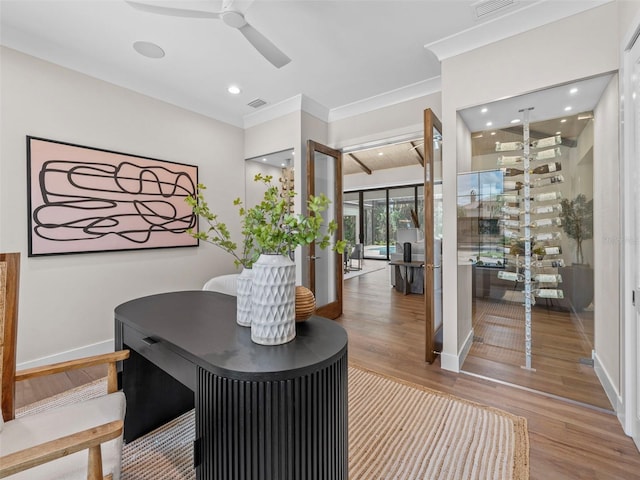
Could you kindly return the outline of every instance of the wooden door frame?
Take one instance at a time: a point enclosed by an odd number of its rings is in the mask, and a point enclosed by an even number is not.
[[[424,114],[424,224],[425,248],[424,284],[425,312],[425,362],[433,363],[437,355],[435,348],[435,336],[434,325],[435,305],[434,298],[434,254],[433,250],[434,244],[434,203],[433,199],[434,189],[434,157],[433,133],[434,127],[442,134],[442,125],[431,109],[425,109]],[[439,268],[442,268],[442,260]]]
[[[336,231],[336,238],[341,239],[343,235],[342,214],[342,153],[338,150],[336,150],[312,140],[307,140],[307,159],[306,163],[307,171],[307,196],[315,195],[315,188],[314,181],[315,175],[314,152],[319,152],[336,159],[334,193],[334,199],[332,202],[335,213],[335,217],[338,227]],[[328,247],[327,254],[333,253],[335,257],[335,267],[336,275],[335,279],[337,300],[331,304],[317,309],[316,314],[333,319],[337,318],[342,315],[343,307],[343,258],[342,254],[332,252]],[[316,245],[314,241],[309,247],[309,288],[315,295],[315,261],[312,261],[316,251]]]

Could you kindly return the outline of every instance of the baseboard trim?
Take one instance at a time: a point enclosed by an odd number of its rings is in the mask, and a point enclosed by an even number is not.
[[[462,346],[457,355],[443,353],[440,355],[441,359],[441,368],[453,372],[460,373],[462,365],[468,354],[473,343],[474,333],[473,329],[471,329]]]
[[[28,361],[17,364],[16,370],[22,370],[60,362],[62,362],[84,357],[102,354],[112,352],[114,351],[114,339],[110,339],[105,341],[62,352]]]
[[[617,390],[610,376],[602,364],[596,352],[593,356],[594,360],[594,370],[598,378],[604,389],[607,396],[610,401],[619,420],[624,429],[625,422],[624,421],[624,412],[625,412],[623,399]],[[625,434],[630,435],[630,433],[625,430]]]

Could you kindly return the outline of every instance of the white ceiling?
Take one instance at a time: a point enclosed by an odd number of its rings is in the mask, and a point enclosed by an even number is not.
[[[237,0],[233,7],[245,12],[245,19],[291,58],[290,63],[278,69],[265,60],[238,31],[215,19],[198,19],[162,16],[136,10],[122,0],[0,0],[0,44],[237,126],[245,126],[249,117],[257,112],[248,103],[259,98],[268,103],[258,111],[303,94],[329,113],[392,94],[395,100],[425,94],[440,74],[440,59],[605,3],[610,0],[513,0],[512,4],[481,19],[476,18],[477,1],[447,0]],[[222,9],[222,0],[140,0],[165,6],[214,11]],[[167,54],[163,59],[152,59],[141,56],[131,47],[135,41],[150,41],[162,47]],[[237,84],[243,92],[235,97],[225,91],[230,84]]]

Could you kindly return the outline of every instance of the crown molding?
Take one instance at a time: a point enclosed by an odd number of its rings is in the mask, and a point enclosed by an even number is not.
[[[611,2],[615,0],[561,1],[554,1],[552,7],[548,5],[549,0],[539,0],[539,1],[477,25],[471,28],[440,40],[425,45],[424,48],[433,52],[440,61],[490,44],[530,30],[583,12]],[[526,11],[526,15],[522,14]]]
[[[343,119],[400,103],[441,91],[441,77],[438,76],[412,84],[387,92],[332,109],[329,112],[328,121],[331,122]]]

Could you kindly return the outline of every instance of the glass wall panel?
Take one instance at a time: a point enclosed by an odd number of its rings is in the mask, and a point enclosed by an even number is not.
[[[364,258],[371,258],[388,259],[388,254],[387,250],[388,246],[388,212],[387,189],[371,190],[363,192],[364,226]]]
[[[415,210],[416,206],[416,202],[415,187],[405,187],[403,188],[395,188],[389,190],[389,235],[390,253],[395,253],[395,249],[398,231],[406,231],[414,228],[416,233],[419,224],[417,214]],[[419,240],[416,235],[415,241]]]
[[[470,283],[459,282],[459,295],[470,298],[474,337],[463,370],[605,408],[612,408],[593,368],[595,306],[594,299],[594,273],[598,267],[594,261],[593,217],[594,208],[593,169],[595,162],[607,160],[594,158],[594,145],[600,133],[594,130],[595,107],[611,77],[603,76],[461,111],[460,116],[469,132],[469,152],[459,152],[460,156],[468,155],[468,170],[458,174],[457,196],[459,273],[470,278]],[[555,115],[549,108],[560,107]]]

